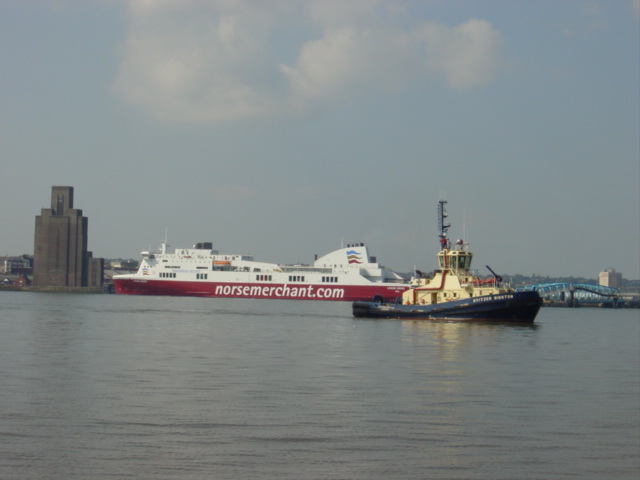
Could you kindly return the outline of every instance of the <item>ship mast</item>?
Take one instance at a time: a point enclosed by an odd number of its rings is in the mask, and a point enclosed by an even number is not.
[[[448,202],[445,200],[440,200],[438,204],[438,221],[439,231],[440,245],[443,250],[448,248],[449,243],[447,237],[447,232],[451,225],[449,224],[445,224],[445,220],[448,216],[445,210],[445,204]]]

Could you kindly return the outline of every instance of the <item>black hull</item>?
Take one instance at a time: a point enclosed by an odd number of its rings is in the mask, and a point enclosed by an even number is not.
[[[519,323],[533,323],[536,316],[542,304],[542,300],[536,291],[527,291],[525,292],[516,292],[477,297],[431,305],[412,305],[390,304],[371,302],[354,302],[352,307],[354,317],[367,318],[387,318],[437,320],[478,321]]]

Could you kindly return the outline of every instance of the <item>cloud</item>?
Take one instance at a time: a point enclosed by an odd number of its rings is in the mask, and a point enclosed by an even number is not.
[[[399,2],[368,0],[339,1],[315,0],[296,2],[280,0],[131,0],[128,12],[130,28],[122,50],[122,61],[114,83],[114,90],[132,104],[137,105],[157,118],[174,121],[223,121],[245,118],[298,113],[339,100],[354,91],[392,91],[418,81],[443,79],[450,88],[467,89],[490,83],[502,66],[502,37],[487,21],[473,19],[454,27],[426,21],[414,22]]]
[[[569,37],[576,37],[593,34],[608,28],[609,24],[606,18],[602,15],[599,3],[593,1],[582,4],[582,13],[575,22],[569,23],[563,27],[563,33]]]
[[[282,71],[292,89],[293,98],[304,100],[331,98],[360,85],[387,88],[397,86],[416,76],[420,69],[418,52],[408,44],[410,40],[407,33],[349,26],[337,28],[328,28],[320,39],[305,42],[300,49],[300,53],[295,64],[291,66],[281,65]]]
[[[454,27],[448,27],[432,23],[424,25],[419,35],[425,39],[426,61],[429,68],[436,72],[441,72],[446,78],[451,86],[458,88],[468,88],[489,83],[502,66],[501,48],[503,41],[499,33],[487,22],[483,20],[471,20]]]
[[[190,120],[194,121],[248,117],[267,113],[275,107],[273,92],[267,79],[269,53],[266,44],[271,19],[257,11],[223,8],[223,2],[208,2],[160,0],[138,0],[131,3],[131,31],[124,46],[123,58],[114,86],[116,91],[132,103],[142,106],[160,119]]]

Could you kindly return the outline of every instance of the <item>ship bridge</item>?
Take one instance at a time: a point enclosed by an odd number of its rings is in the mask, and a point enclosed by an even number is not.
[[[597,305],[609,303],[616,306],[621,301],[620,292],[618,288],[588,284],[574,283],[545,283],[516,288],[516,291],[529,291],[534,290],[538,292],[545,302],[558,303],[565,303],[570,306],[575,306],[576,304]]]

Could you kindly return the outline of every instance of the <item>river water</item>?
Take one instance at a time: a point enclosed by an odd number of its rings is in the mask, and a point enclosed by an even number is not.
[[[0,292],[0,476],[3,480],[58,479],[345,479],[356,480],[387,479],[545,479],[637,479],[640,468],[640,310],[542,308],[534,326],[517,326],[351,318],[350,303],[231,299],[218,299]]]

